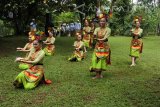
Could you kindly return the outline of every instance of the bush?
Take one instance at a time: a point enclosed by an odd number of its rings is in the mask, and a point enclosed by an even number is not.
[[[4,23],[4,21],[0,20],[0,29],[1,27],[0,32],[0,37],[8,36],[13,35],[15,34],[15,30],[13,28],[10,23],[6,23],[8,24]]]

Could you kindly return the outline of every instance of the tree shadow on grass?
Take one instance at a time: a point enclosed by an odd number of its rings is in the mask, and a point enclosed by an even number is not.
[[[16,53],[16,48],[19,47],[24,47],[25,43],[27,42],[25,37],[23,36],[21,37],[8,37],[0,38],[0,56],[3,57],[7,57],[11,55]]]

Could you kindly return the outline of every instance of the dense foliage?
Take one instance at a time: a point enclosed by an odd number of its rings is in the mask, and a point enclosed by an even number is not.
[[[0,15],[1,13],[0,20],[4,21],[4,26],[14,29],[14,30],[16,34],[20,34],[24,32],[29,29],[28,25],[32,18],[36,19],[39,26],[40,27],[44,27],[46,22],[46,14],[48,13],[53,16],[52,17],[51,22],[56,24],[56,26],[60,22],[70,22],[74,21],[78,19],[82,22],[83,18],[85,17],[89,17],[93,18],[94,17],[96,12],[96,8],[99,4],[108,8],[111,8],[113,13],[113,17],[109,19],[110,26],[112,29],[112,34],[117,35],[129,35],[129,30],[132,26],[132,22],[135,16],[140,16],[143,18],[142,23],[142,27],[145,31],[145,35],[150,33],[155,34],[156,34],[158,27],[160,15],[160,0],[137,0],[137,3],[133,3],[133,0],[112,0],[110,3],[110,0],[1,0],[0,3]],[[75,8],[83,4],[85,4],[85,5],[79,8]],[[105,12],[108,13],[108,11]]]

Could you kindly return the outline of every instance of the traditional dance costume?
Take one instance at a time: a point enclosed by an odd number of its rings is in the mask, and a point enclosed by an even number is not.
[[[142,53],[143,43],[141,38],[142,32],[143,34],[143,29],[139,28],[137,29],[135,28],[131,30],[133,34],[133,37],[131,41],[130,52],[130,56],[132,57],[136,57],[136,58],[140,57],[140,53]]]
[[[54,41],[55,43],[55,39],[52,35],[52,37],[48,37],[46,41],[45,42],[50,44],[48,45],[43,49],[45,53],[46,56],[50,56],[54,55],[55,50]]]
[[[84,27],[83,30],[83,38],[84,46],[88,48],[91,47],[91,34],[90,36],[91,27],[87,26],[88,27]]]
[[[111,32],[111,29],[107,27],[103,28],[104,29],[100,28],[96,28],[94,34],[95,35],[97,36],[97,39],[105,39],[103,40],[98,40],[95,46],[95,47],[92,57],[92,61],[90,69],[91,72],[98,72],[105,71],[107,69],[107,65],[110,64],[110,57],[111,53],[110,48],[108,41],[108,38]]]
[[[74,51],[72,56],[67,60],[72,61],[81,61],[84,57],[84,50],[83,52],[84,48],[84,43],[81,41],[75,41],[74,43],[75,51]]]
[[[36,87],[43,79],[44,81],[44,72],[43,63],[43,59],[45,55],[44,51],[42,50],[38,50],[40,51],[34,51],[30,52],[29,56],[28,57],[28,61],[32,61],[32,64],[28,64],[29,68],[28,69],[23,71],[20,73],[19,73],[14,82],[14,84],[17,88],[24,87],[26,89],[32,89]]]

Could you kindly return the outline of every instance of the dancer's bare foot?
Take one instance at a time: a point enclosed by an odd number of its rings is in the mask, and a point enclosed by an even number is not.
[[[99,77],[96,76],[91,79],[95,80],[93,79],[98,79]]]
[[[136,65],[137,64],[132,64],[130,65],[131,67]]]
[[[91,79],[99,79],[104,77],[101,75],[100,76],[96,76]]]
[[[103,75],[100,75],[100,78],[103,78]]]

